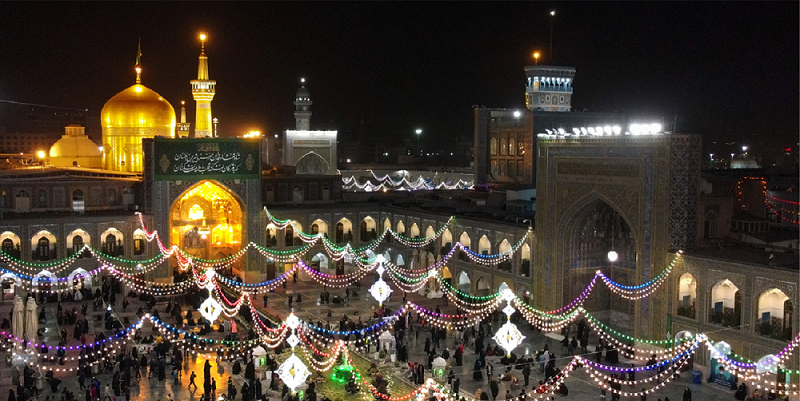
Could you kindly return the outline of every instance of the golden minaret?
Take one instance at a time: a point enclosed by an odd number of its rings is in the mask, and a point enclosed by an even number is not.
[[[205,34],[200,34],[201,46],[201,52],[199,56],[198,79],[191,81],[192,93],[196,103],[195,137],[213,137],[212,124],[211,102],[214,98],[216,81],[209,80],[207,56],[204,51],[204,45],[206,38]]]

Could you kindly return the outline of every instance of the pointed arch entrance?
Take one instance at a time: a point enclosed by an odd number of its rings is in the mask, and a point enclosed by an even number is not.
[[[173,202],[170,211],[170,223],[171,243],[178,246],[187,253],[194,257],[208,259],[217,259],[229,256],[241,249],[245,219],[243,211],[243,204],[239,198],[225,186],[216,181],[206,180],[199,182],[188,189]]]
[[[637,250],[635,237],[626,217],[608,200],[596,194],[591,195],[574,205],[574,211],[566,225],[564,251],[565,263],[569,267],[565,290],[566,299],[573,300],[579,297],[598,270],[613,281],[625,285],[632,285],[638,282],[636,271]],[[618,322],[620,329],[630,332],[633,328],[635,302],[615,295],[607,286],[597,286],[590,297],[585,300],[584,306],[588,311]],[[610,252],[616,253],[616,260],[608,256]]]

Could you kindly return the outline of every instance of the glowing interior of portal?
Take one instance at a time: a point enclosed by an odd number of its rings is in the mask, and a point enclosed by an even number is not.
[[[196,257],[211,259],[226,257],[240,250],[242,241],[242,229],[244,221],[241,204],[237,199],[228,189],[213,181],[202,181],[188,190],[173,203],[170,213],[171,235],[171,243],[177,245],[183,250]]]

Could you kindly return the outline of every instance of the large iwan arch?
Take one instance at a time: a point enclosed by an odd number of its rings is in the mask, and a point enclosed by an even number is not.
[[[170,224],[171,242],[193,256],[208,259],[215,259],[227,257],[241,249],[246,216],[243,212],[243,204],[239,198],[225,186],[216,181],[206,180],[197,183],[185,191],[173,202],[170,211]]]

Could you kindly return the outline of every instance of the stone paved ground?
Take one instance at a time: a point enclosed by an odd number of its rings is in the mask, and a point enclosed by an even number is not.
[[[303,303],[294,303],[294,311],[300,318],[335,322],[344,314],[351,316],[369,316],[375,301],[368,298],[366,290],[373,280],[369,274],[358,291],[361,296],[347,305],[318,305],[316,301],[321,288],[319,284],[310,281],[289,284],[286,290],[279,288],[269,295],[268,313],[285,317],[288,313],[286,294],[302,293]],[[202,388],[202,358],[187,358],[180,384],[174,384],[169,376],[165,381],[143,378],[132,385],[132,398],[137,401],[163,401],[169,393],[173,400],[194,400],[200,398],[201,392],[188,390],[189,376],[193,369],[198,376],[197,381]],[[733,392],[713,384],[691,384],[691,376],[685,373],[681,378],[661,389],[654,395],[647,396],[649,401],[667,397],[671,400],[681,400],[684,387],[689,387],[693,393],[693,400],[733,400]],[[579,371],[570,375],[566,382],[570,392],[568,398],[579,400],[601,400],[600,391],[593,383],[587,373]],[[473,381],[471,369],[476,357],[473,350],[467,347],[463,367],[454,367],[455,373],[461,377],[462,395],[474,394],[478,387],[488,391],[485,373],[483,382]],[[532,353],[548,342],[550,350],[560,351],[557,342],[539,333],[528,330],[527,324],[521,323],[520,328],[527,339],[516,353]],[[48,322],[45,326],[45,339],[46,343],[57,344],[60,330],[55,321],[56,303],[49,303],[44,306],[47,310]],[[231,362],[213,362],[212,376],[216,379],[218,389],[225,389],[227,381],[231,374]],[[440,304],[443,313],[455,313],[455,307],[442,305],[442,300],[426,298],[417,294],[409,294],[407,299],[431,310]],[[429,332],[423,332],[418,342],[411,342],[409,348],[409,360],[415,362],[427,362],[423,352],[424,336],[429,336]],[[79,399],[84,400],[76,376],[70,373],[61,372],[55,375],[63,380],[62,386],[74,392]],[[1,364],[0,371],[0,394],[7,394],[12,387],[10,383],[11,369],[8,364]],[[120,297],[114,310],[121,319],[127,316],[132,322],[137,320],[134,313],[139,305],[133,300],[126,313],[121,312]],[[0,317],[8,316],[13,304],[8,300],[0,304]],[[38,399],[42,401],[48,396],[55,401],[60,396],[52,393],[47,385]],[[487,357],[497,373],[503,368],[497,357]],[[401,303],[401,297],[396,296],[386,304],[396,311]],[[532,369],[531,385],[526,390],[543,378],[537,369]],[[110,381],[112,375],[104,373],[97,376],[103,386]],[[570,360],[560,355],[556,365],[563,368]],[[99,333],[103,328],[99,323],[90,325],[91,332]],[[71,310],[74,304],[80,312],[80,303],[64,303],[64,310]],[[239,374],[232,377],[239,389],[244,380]],[[506,392],[505,383],[500,381],[500,399],[504,398]],[[330,293],[344,296],[344,289],[332,289]],[[160,312],[164,311],[165,303],[155,306]],[[102,315],[103,311],[93,312],[89,305],[90,316],[98,314]],[[511,390],[513,395],[518,395],[522,389]],[[453,337],[448,339],[452,353]],[[638,397],[622,397],[629,400],[639,400]],[[596,338],[590,338],[590,344],[596,344]],[[71,335],[72,325],[66,328]],[[515,372],[515,376],[521,377],[521,372]],[[273,400],[278,398],[276,394],[271,394]],[[220,332],[211,335],[219,338]],[[332,317],[326,317],[330,309]],[[262,306],[260,297],[257,306]],[[76,344],[75,339],[69,344]],[[147,329],[144,334],[151,333]]]

